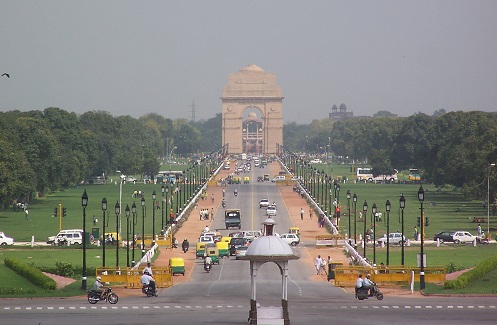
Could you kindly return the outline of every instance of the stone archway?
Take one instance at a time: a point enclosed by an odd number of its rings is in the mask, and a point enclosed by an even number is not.
[[[224,87],[222,97],[222,146],[228,144],[228,154],[240,154],[246,152],[250,146],[246,145],[254,143],[254,135],[253,131],[248,134],[249,129],[247,124],[245,139],[244,136],[244,125],[249,119],[244,119],[244,112],[249,109],[261,113],[260,129],[258,126],[255,135],[256,152],[263,154],[277,154],[277,145],[283,145],[283,129],[282,102],[283,98],[280,86],[276,84],[276,76],[272,73],[268,73],[256,65],[248,65],[240,70],[240,72],[229,75],[228,84]]]

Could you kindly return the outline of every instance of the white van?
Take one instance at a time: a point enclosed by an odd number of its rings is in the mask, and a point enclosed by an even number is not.
[[[80,245],[82,244],[83,236],[83,230],[81,229],[70,229],[68,230],[61,230],[56,236],[52,236],[48,237],[47,242],[47,244],[60,245],[64,244],[73,245]]]
[[[286,176],[284,175],[279,175],[277,176],[271,180],[273,181],[271,182],[284,181],[286,180]]]

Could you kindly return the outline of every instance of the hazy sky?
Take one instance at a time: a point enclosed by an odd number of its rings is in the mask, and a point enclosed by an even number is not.
[[[115,116],[126,115],[137,117],[150,112],[161,114],[168,118],[191,118],[191,105],[195,100],[197,120],[210,118],[221,112],[220,97],[229,75],[250,64],[255,64],[268,72],[274,73],[283,93],[284,122],[304,123],[327,117],[333,104],[345,103],[355,115],[371,115],[383,109],[406,117],[420,111],[431,115],[436,109],[497,111],[497,0],[469,0],[353,1],[302,1],[121,1],[40,1],[0,0],[0,73],[9,72],[12,78],[0,77],[0,110],[41,110],[52,106],[79,113],[94,110],[104,110]]]

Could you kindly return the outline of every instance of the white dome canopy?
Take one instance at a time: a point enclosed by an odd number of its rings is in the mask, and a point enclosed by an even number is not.
[[[285,257],[288,259],[292,259],[292,255],[294,258],[296,257],[293,252],[292,247],[277,236],[262,236],[253,241],[247,250],[246,255],[249,259],[250,256],[271,257]]]

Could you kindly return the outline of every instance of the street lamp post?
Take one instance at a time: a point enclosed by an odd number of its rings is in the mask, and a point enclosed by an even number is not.
[[[166,228],[170,222],[169,217],[168,200],[169,202],[168,195],[169,189],[169,185],[167,185],[165,189],[165,193],[166,207]]]
[[[418,191],[418,200],[420,201],[421,207],[421,219],[420,217],[421,225],[421,251],[420,262],[421,260],[420,269],[420,290],[424,290],[425,288],[425,281],[424,268],[425,264],[424,251],[424,213],[423,209],[424,195],[424,190],[422,186],[423,185],[421,185]]]
[[[141,248],[142,254],[142,258],[145,254],[145,245],[144,241],[145,237],[145,199],[142,195],[141,201],[142,211],[142,233],[141,237],[142,241]]]
[[[87,285],[86,262],[86,237],[87,239],[86,232],[86,209],[88,202],[88,196],[86,190],[84,190],[84,192],[82,196],[83,218],[83,254],[82,261],[83,265],[82,276],[82,285],[81,289],[86,291]]]
[[[133,202],[131,209],[133,217],[132,224],[132,246],[133,244],[132,252],[132,265],[134,268],[135,264],[135,248],[136,244],[135,235],[135,226],[137,223],[137,208],[135,202]]]
[[[106,198],[103,198],[101,203],[102,207],[103,215],[103,223],[102,228],[103,226],[102,239],[102,267],[105,268],[105,247],[106,239],[105,235],[106,219],[107,202]]]
[[[363,220],[364,224],[363,239],[363,256],[365,260],[366,258],[366,254],[367,240],[366,235],[367,213],[368,205],[366,201],[365,201],[363,205]]]
[[[152,200],[153,204],[152,211],[152,245],[155,245],[155,219],[156,201],[156,194],[155,189],[152,194]]]
[[[122,239],[122,236],[120,236],[119,229],[119,225],[120,207],[120,202],[116,202],[115,208],[116,220],[116,237],[117,235],[116,242],[116,268],[120,267],[119,266],[119,239],[123,240]]]
[[[389,220],[391,208],[391,204],[389,200],[387,200],[386,203],[386,210],[387,214],[386,218],[387,224],[387,254],[386,261],[387,267],[389,264],[389,233],[390,235],[389,226]],[[403,238],[401,238],[401,241],[403,241]]]
[[[350,190],[347,190],[346,195],[347,201],[348,219],[348,236],[350,240],[351,232],[351,220],[350,205],[350,201],[351,195]]]
[[[358,199],[356,194],[355,192],[353,196],[354,212],[354,239],[355,249],[357,246],[357,239],[356,222],[356,217],[357,199]]]
[[[495,163],[490,163],[492,164],[489,164],[487,172],[487,235],[489,239],[490,237],[489,223],[490,211],[490,184],[489,186],[490,178],[490,168],[496,165]]]
[[[372,208],[373,226],[373,264],[376,264],[376,219],[377,207],[375,203],[374,202]]]
[[[404,245],[405,247],[404,238],[404,211],[406,202],[405,198],[403,194],[401,194],[399,201],[401,212],[401,228],[402,232],[401,251],[401,264],[403,267],[405,263],[404,258]]]
[[[126,220],[127,224],[126,229],[126,239],[127,243],[126,247],[127,253],[127,267],[131,266],[130,265],[129,260],[129,225],[130,209],[128,204],[127,203],[125,210]]]
[[[162,184],[161,189],[161,194],[162,198],[161,205],[161,230],[163,230],[165,229],[164,224],[164,198],[165,188],[164,184]]]

